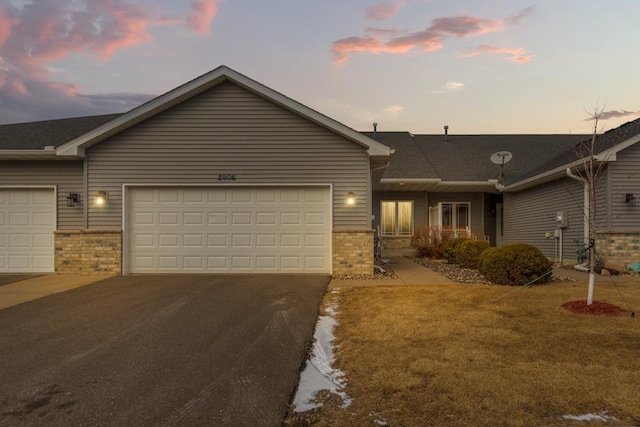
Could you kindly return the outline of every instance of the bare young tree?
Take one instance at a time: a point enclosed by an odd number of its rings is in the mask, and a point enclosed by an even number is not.
[[[598,124],[604,112],[604,107],[600,108],[597,104],[592,112],[588,112],[593,125],[591,138],[577,145],[574,149],[579,160],[574,167],[568,168],[567,172],[569,176],[581,182],[584,187],[584,203],[583,210],[586,222],[585,231],[585,244],[588,248],[589,264],[589,283],[587,301],[588,306],[593,304],[594,289],[595,285],[596,247],[596,230],[597,190],[599,182],[605,171],[606,159],[602,158],[601,147],[598,146]]]

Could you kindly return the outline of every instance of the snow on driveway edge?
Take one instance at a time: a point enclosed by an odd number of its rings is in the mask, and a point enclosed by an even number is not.
[[[310,355],[301,374],[297,390],[293,400],[294,412],[305,412],[323,405],[314,401],[319,391],[326,390],[340,397],[343,403],[342,408],[350,406],[352,401],[343,390],[347,382],[344,373],[331,367],[335,360],[333,342],[335,338],[334,329],[337,324],[336,314],[339,307],[336,302],[326,304],[325,311],[327,315],[318,317],[314,334],[314,341]],[[338,290],[333,290],[331,294],[339,294]]]

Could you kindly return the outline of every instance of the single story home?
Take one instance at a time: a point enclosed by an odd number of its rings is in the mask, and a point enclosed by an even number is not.
[[[382,241],[404,244],[418,226],[452,227],[496,245],[518,241],[536,244],[550,256],[555,255],[553,240],[544,236],[555,231],[554,211],[566,210],[568,221],[563,241],[581,236],[583,221],[563,189],[580,192],[581,183],[560,173],[571,163],[558,160],[586,136],[558,135],[415,135],[405,132],[358,132],[223,65],[124,114],[84,117],[0,126],[0,273],[53,272],[60,274],[204,273],[275,273],[372,274],[374,266],[374,234],[379,227]],[[633,146],[640,137],[638,120],[599,137],[607,140],[607,178],[601,193],[607,207],[600,215],[609,228],[603,242],[621,237],[631,242],[638,237],[638,216],[630,202],[621,202],[613,189],[622,186],[620,195],[640,193],[640,177],[629,173],[640,159],[640,147]]]

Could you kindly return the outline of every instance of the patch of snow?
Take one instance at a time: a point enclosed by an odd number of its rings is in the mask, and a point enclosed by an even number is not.
[[[376,418],[376,419],[373,420],[373,424],[381,426],[388,426],[388,424],[386,420],[381,420]],[[379,417],[383,414],[379,413],[370,413],[369,416],[372,417]]]
[[[326,316],[319,316],[314,333],[314,343],[312,347],[311,356],[307,361],[301,374],[297,390],[293,402],[295,412],[305,412],[323,405],[314,401],[316,396],[322,390],[326,390],[340,397],[343,402],[342,408],[350,407],[352,400],[342,390],[346,383],[343,372],[331,367],[335,359],[332,342],[335,338],[333,332],[337,323],[335,316],[338,308],[337,304],[330,304],[325,308]]]
[[[612,416],[607,415],[608,411],[604,410],[599,413],[595,414],[571,415],[572,414],[564,415],[563,414],[562,418],[567,420],[582,421],[605,421],[603,422],[612,421],[618,421],[618,419]]]

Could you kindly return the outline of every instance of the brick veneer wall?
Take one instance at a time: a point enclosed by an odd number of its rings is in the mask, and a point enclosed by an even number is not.
[[[64,230],[54,232],[55,258],[55,270],[57,274],[66,275],[119,275],[122,271],[122,231],[104,230]]]
[[[640,232],[636,231],[601,231],[596,233],[596,249],[598,256],[602,258],[607,264],[617,264],[621,266],[635,262],[640,262]]]
[[[374,230],[333,230],[333,275],[353,274],[362,275],[373,275],[374,265]]]

